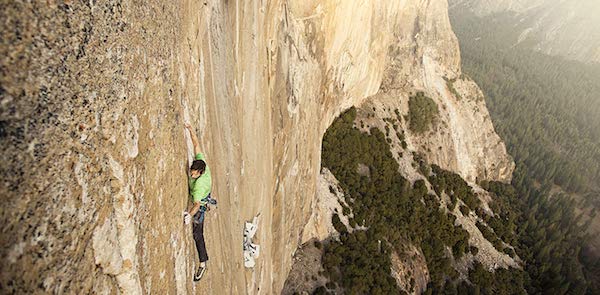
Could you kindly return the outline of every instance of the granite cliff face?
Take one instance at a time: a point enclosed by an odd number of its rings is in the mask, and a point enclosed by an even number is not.
[[[0,287],[8,292],[139,293],[279,293],[312,210],[320,167],[321,136],[337,114],[350,106],[366,103],[405,106],[409,93],[425,90],[443,109],[444,126],[426,135],[410,135],[410,147],[423,152],[428,160],[472,180],[477,178],[509,180],[513,165],[488,118],[478,89],[471,81],[459,80],[456,89],[464,99],[456,99],[443,80],[460,77],[458,45],[449,25],[446,1],[205,1],[88,2],[2,3],[2,19],[0,132],[2,149],[2,222]],[[197,260],[190,229],[181,222],[187,203],[186,171],[192,148],[183,128],[184,121],[195,125],[213,175],[213,193],[220,205],[207,216],[206,233],[210,270],[200,285],[190,280]],[[244,269],[241,249],[243,223],[260,213],[260,224],[255,241],[263,248],[254,270]]]
[[[503,0],[499,1],[481,0],[449,0],[453,9],[467,9],[482,17],[486,17],[490,22],[500,22],[515,32],[516,39],[512,41],[515,45],[521,45],[546,54],[559,56],[588,63],[600,63],[600,16],[600,2],[592,0]]]

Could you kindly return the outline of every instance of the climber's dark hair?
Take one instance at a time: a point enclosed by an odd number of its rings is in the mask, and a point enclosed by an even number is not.
[[[194,160],[191,166],[190,170],[196,170],[200,172],[201,173],[203,173],[205,169],[206,165],[206,163],[202,160]]]

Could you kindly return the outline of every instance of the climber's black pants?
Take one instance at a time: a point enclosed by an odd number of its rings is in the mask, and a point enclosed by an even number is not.
[[[206,249],[204,236],[203,229],[203,224],[204,218],[201,218],[202,211],[201,213],[200,210],[194,215],[193,222],[193,235],[198,253],[200,262],[204,262],[208,260],[208,257]]]

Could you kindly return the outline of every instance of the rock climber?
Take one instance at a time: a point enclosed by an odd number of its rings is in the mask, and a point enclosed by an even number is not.
[[[210,169],[206,163],[204,155],[200,150],[199,141],[193,129],[190,124],[185,124],[185,128],[189,131],[193,144],[195,156],[189,171],[189,193],[192,199],[192,203],[184,213],[184,222],[186,225],[193,221],[193,236],[199,257],[200,264],[193,277],[194,281],[199,281],[207,269],[208,254],[206,249],[203,228],[205,213],[208,209],[209,202],[214,203],[210,196],[212,182]]]

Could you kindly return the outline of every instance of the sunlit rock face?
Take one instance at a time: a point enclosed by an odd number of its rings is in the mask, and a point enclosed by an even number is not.
[[[512,164],[490,123],[475,124],[488,113],[483,102],[472,104],[453,101],[439,81],[460,75],[458,45],[449,25],[446,1],[205,1],[88,2],[5,4],[2,11],[0,134],[2,149],[2,194],[1,287],[8,292],[109,293],[259,293],[268,294],[280,292],[304,227],[311,215],[320,167],[320,145],[324,131],[341,110],[383,97],[398,105],[405,104],[411,91],[425,91],[439,104],[451,104],[458,111],[445,113],[444,120],[452,120],[444,133],[410,137],[410,144],[423,150],[429,160],[469,178],[510,179]],[[182,126],[189,121],[196,129],[213,175],[213,193],[220,205],[207,215],[205,235],[210,259],[209,270],[200,285],[191,281],[197,258],[190,227],[182,224],[182,212],[187,206],[187,169],[192,147]],[[261,246],[261,255],[254,270],[243,269],[242,225],[259,213],[259,229],[254,241]],[[475,85],[467,81],[462,91],[479,92]]]

